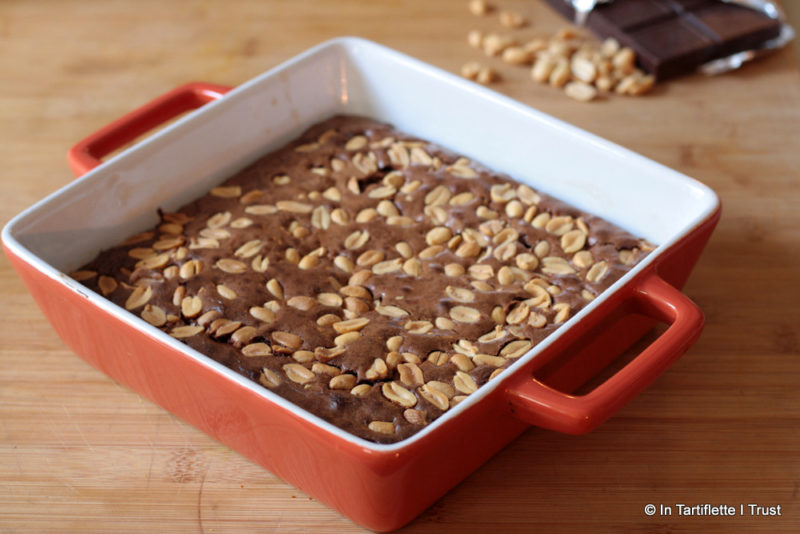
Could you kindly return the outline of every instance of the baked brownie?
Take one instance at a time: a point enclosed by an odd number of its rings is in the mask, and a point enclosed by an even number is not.
[[[466,158],[372,120],[340,115],[310,128],[298,140],[266,156],[175,213],[160,213],[160,225],[104,252],[72,276],[91,288],[208,356],[354,435],[380,443],[397,442],[419,431],[504,370],[626,272],[652,248],[646,242],[597,217],[578,210]]]

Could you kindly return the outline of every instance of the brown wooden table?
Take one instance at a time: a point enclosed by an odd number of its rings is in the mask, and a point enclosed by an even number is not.
[[[790,49],[717,79],[693,75],[657,88],[650,96],[636,99],[618,97],[592,104],[574,103],[557,90],[533,84],[524,69],[506,69],[497,90],[693,176],[713,187],[723,199],[723,218],[685,290],[707,313],[707,327],[700,341],[652,387],[593,434],[574,438],[532,428],[412,523],[408,532],[800,532],[800,133],[800,76]],[[370,38],[452,71],[479,55],[466,45],[466,32],[471,28],[500,29],[497,18],[478,19],[467,13],[465,1],[155,1],[6,1],[0,4],[0,222],[71,180],[64,155],[73,142],[148,99],[176,85],[195,80],[237,85],[326,38],[349,34]],[[357,532],[361,528],[93,369],[67,350],[49,327],[5,259],[0,267],[0,532],[247,532]],[[502,1],[534,22],[520,35],[549,35],[564,24],[536,1]],[[678,516],[677,504],[745,505],[745,517]],[[748,503],[782,507],[780,517],[750,517]],[[673,516],[645,515],[646,504],[672,506]]]

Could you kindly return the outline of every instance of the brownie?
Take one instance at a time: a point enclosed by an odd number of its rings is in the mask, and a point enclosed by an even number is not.
[[[583,212],[457,154],[372,120],[340,115],[312,127],[294,142],[265,156],[202,197],[172,213],[160,213],[159,225],[101,253],[72,277],[206,355],[350,433],[374,442],[391,443],[413,435],[498,375],[630,269],[653,246],[606,221]]]

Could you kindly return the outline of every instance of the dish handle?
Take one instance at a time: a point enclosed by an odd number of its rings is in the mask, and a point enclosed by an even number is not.
[[[667,330],[623,368],[589,393],[579,396],[569,395],[556,390],[528,375],[511,382],[504,390],[515,416],[530,424],[573,435],[590,432],[609,418],[648,386],[659,376],[698,339],[704,323],[704,317],[701,311],[689,298],[655,274],[651,274],[635,287],[629,296],[637,312],[670,325]]]
[[[182,85],[163,94],[116,120],[80,141],[68,151],[68,162],[74,174],[80,176],[88,172],[102,163],[102,158],[151,130],[162,125],[183,113],[200,107],[205,104],[220,98],[231,89],[230,87],[201,82],[195,82]]]

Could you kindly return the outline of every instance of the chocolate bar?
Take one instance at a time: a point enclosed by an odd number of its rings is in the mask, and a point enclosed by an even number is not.
[[[612,37],[636,51],[638,64],[644,70],[653,74],[660,81],[694,71],[699,66],[709,61],[754,48],[779,35],[781,27],[780,22],[758,11],[718,0],[615,0],[610,3],[598,4],[589,14],[586,20],[586,26],[603,38]],[[575,12],[569,0],[544,0],[564,17],[574,20]]]

